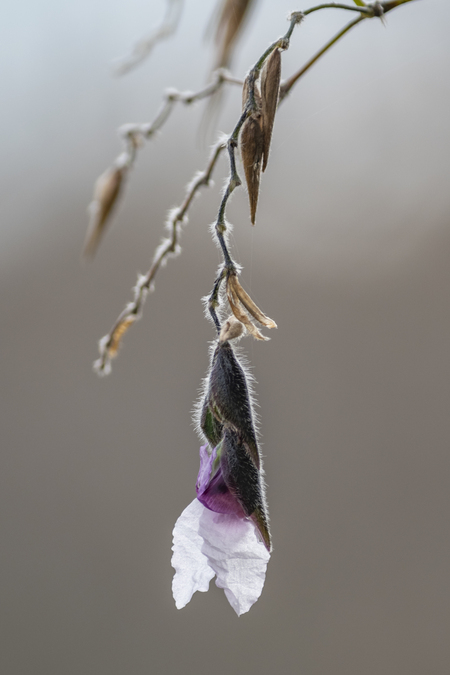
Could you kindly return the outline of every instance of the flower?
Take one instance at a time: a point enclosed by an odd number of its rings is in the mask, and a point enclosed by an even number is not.
[[[235,356],[229,341],[236,333],[229,330],[221,334],[213,355],[204,399],[199,411],[199,424],[202,434],[208,442],[200,448],[200,466],[196,486],[197,498],[186,508],[178,519],[173,530],[172,565],[175,570],[172,589],[177,609],[183,608],[190,600],[195,591],[208,591],[209,583],[216,575],[216,585],[223,589],[228,600],[238,615],[248,611],[261,594],[271,549],[271,540],[262,474],[262,462],[253,421],[252,405],[244,371]]]
[[[246,514],[236,497],[232,495],[223,477],[221,466],[216,467],[221,457],[217,455],[219,446],[208,452],[209,447],[207,443],[206,445],[200,447],[200,467],[196,486],[197,496],[198,500],[207,508],[214,512],[224,514],[233,514],[239,518],[245,518]]]
[[[254,522],[246,517],[244,508],[226,484],[221,467],[222,448],[216,447],[211,451],[208,445],[200,447],[200,468],[196,485],[197,497],[183,512],[176,522],[173,534],[173,550],[172,565],[175,571],[172,588],[177,608],[181,609],[189,602],[196,591],[206,592],[212,579],[217,576],[216,585],[223,589],[229,602],[238,615],[247,612],[260,596],[264,584],[267,565],[270,555]]]

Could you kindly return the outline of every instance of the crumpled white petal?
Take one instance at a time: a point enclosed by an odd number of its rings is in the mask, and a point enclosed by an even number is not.
[[[172,587],[173,595],[178,609],[184,607],[191,599],[195,591],[208,591],[210,580],[216,575],[216,585],[223,589],[229,602],[238,615],[247,612],[260,596],[264,585],[266,570],[270,555],[257,535],[253,522],[232,515],[215,513],[206,508],[195,498],[177,520],[173,532],[173,549],[172,565],[175,570]]]

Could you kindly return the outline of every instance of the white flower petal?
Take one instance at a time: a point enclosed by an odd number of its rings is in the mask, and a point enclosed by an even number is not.
[[[270,555],[256,533],[255,527],[251,521],[241,519],[233,515],[219,514],[208,510],[196,498],[182,513],[175,526],[174,531],[172,566],[176,569],[172,589],[177,608],[183,607],[189,602],[195,590],[206,591],[212,578],[217,575],[216,585],[223,589],[229,602],[238,615],[247,612],[260,596],[264,584],[267,565]]]
[[[198,533],[199,520],[205,508],[196,498],[183,512],[178,519],[173,530],[173,554],[171,562],[172,566],[176,571],[172,584],[172,591],[177,609],[181,609],[189,602],[196,591],[207,592],[209,584],[215,573],[208,564],[207,558],[202,552],[203,539]]]

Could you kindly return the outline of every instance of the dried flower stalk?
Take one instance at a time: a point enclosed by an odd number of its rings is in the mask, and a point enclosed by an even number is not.
[[[198,189],[203,185],[208,185],[210,176],[220,153],[227,147],[230,161],[230,177],[221,203],[215,228],[215,232],[224,256],[224,267],[220,271],[208,300],[208,310],[220,335],[221,327],[216,311],[220,303],[220,291],[223,280],[237,274],[236,266],[229,255],[226,243],[225,206],[233,190],[241,184],[235,163],[235,151],[243,125],[255,109],[258,93],[256,81],[266,61],[275,51],[288,48],[293,29],[306,16],[321,9],[332,8],[348,10],[359,13],[358,18],[352,21],[341,30],[298,71],[280,86],[279,102],[283,101],[292,88],[308,69],[352,28],[366,18],[383,17],[388,11],[413,0],[385,0],[366,6],[351,6],[338,3],[325,3],[301,12],[292,12],[289,29],[285,36],[274,43],[265,51],[252,70],[253,78],[250,87],[247,80],[247,96],[250,100],[228,140],[218,144],[215,148],[207,169],[192,181],[182,206],[171,214],[168,224],[171,230],[171,238],[163,243],[156,252],[152,266],[145,276],[139,277],[135,290],[135,298],[120,315],[109,334],[100,340],[100,358],[94,365],[99,374],[106,374],[110,369],[110,360],[115,353],[124,331],[139,317],[145,298],[160,265],[170,255],[177,254],[178,223],[185,218],[190,204]],[[134,162],[137,146],[136,137],[145,140],[164,124],[177,100],[187,104],[215,93],[225,81],[235,83],[239,81],[219,71],[216,81],[197,94],[167,93],[166,100],[154,121],[148,125],[130,125],[123,130],[123,137],[127,141],[128,167]],[[240,305],[240,302],[249,311],[241,297],[237,297],[235,289],[229,292],[227,283],[227,297],[237,319],[246,326],[251,334],[253,330],[259,333],[258,339],[265,339],[256,328]],[[263,151],[264,169],[267,164],[273,122],[272,115],[276,105],[272,102],[266,109],[266,129],[270,126],[270,135],[267,133]],[[276,80],[272,74],[271,97]],[[252,311],[260,311],[255,305]],[[249,329],[248,324],[254,327]]]
[[[123,190],[124,176],[132,167],[136,159],[138,150],[144,145],[145,141],[151,139],[167,120],[177,102],[188,105],[213,95],[226,83],[242,85],[242,81],[233,77],[224,69],[216,71],[214,79],[208,86],[197,92],[180,92],[174,89],[168,89],[165,94],[165,99],[152,123],[137,124],[131,123],[124,125],[118,130],[124,144],[124,150],[115,160],[112,167],[108,169],[98,178],[94,187],[94,193],[93,200],[89,208],[91,217],[86,236],[83,254],[87,257],[92,257],[95,253],[110,218],[120,190]]]

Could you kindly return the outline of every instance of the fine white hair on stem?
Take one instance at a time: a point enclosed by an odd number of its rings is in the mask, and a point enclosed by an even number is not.
[[[216,222],[213,227],[215,237],[222,252],[224,261],[208,301],[208,310],[219,334],[221,326],[216,310],[221,304],[223,282],[238,276],[239,271],[228,250],[228,231],[230,227],[225,218],[227,202],[234,190],[242,184],[236,168],[235,153],[242,127],[249,117],[256,114],[256,85],[265,64],[275,50],[288,50],[294,28],[308,15],[321,9],[335,9],[346,10],[358,14],[357,18],[349,22],[298,70],[279,86],[279,103],[283,101],[300,78],[335,44],[354,27],[366,19],[380,18],[397,7],[413,0],[378,0],[368,5],[361,4],[324,3],[290,15],[290,26],[285,35],[274,42],[268,47],[250,70],[246,78],[246,97],[243,110],[231,134],[221,138],[214,147],[207,166],[203,172],[197,173],[189,183],[186,196],[179,208],[172,210],[166,225],[170,236],[157,248],[153,262],[142,283],[135,286],[138,290],[134,302],[121,313],[109,334],[100,340],[100,356],[95,365],[96,371],[104,374],[109,371],[111,358],[116,355],[122,335],[141,315],[148,289],[153,285],[156,272],[169,258],[179,254],[180,250],[178,240],[182,225],[186,223],[186,214],[199,189],[210,184],[212,172],[222,151],[226,148],[229,156],[230,174],[223,193]],[[212,95],[222,87],[224,83],[242,84],[222,68],[215,72],[213,81],[197,93],[169,90],[153,122],[140,125],[127,125],[121,128],[121,135],[126,148],[113,164],[115,170],[128,171],[134,163],[138,150],[142,144],[161,128],[168,118],[176,102],[188,105]],[[101,227],[102,229],[116,200],[122,177],[114,174],[110,168],[102,176],[110,179],[110,183],[104,182],[98,190],[97,203],[103,206],[103,211],[95,210],[102,216]],[[257,321],[262,316],[264,325],[275,328],[275,323],[263,314],[243,289],[234,282],[236,294],[230,293],[227,300],[235,302],[234,294]],[[239,306],[232,308],[237,320],[245,319]],[[247,327],[257,339],[265,339],[246,322]],[[111,176],[117,180],[118,188],[112,181]]]

